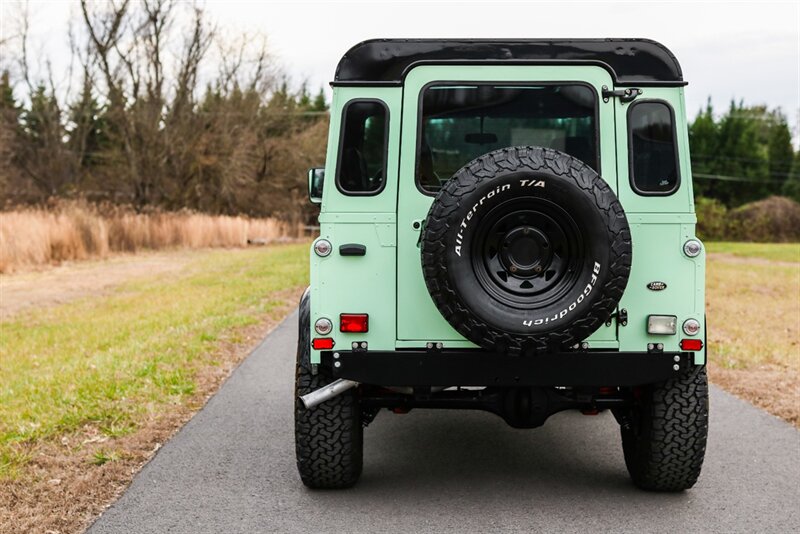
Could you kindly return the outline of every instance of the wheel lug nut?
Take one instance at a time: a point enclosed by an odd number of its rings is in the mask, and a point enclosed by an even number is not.
[[[517,267],[515,266],[511,266],[509,270],[512,272],[516,272],[517,271]]]

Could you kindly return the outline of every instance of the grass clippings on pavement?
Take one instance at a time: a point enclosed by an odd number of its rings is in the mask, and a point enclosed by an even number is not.
[[[209,251],[198,257],[198,264],[185,268],[184,276],[154,277],[121,284],[111,295],[89,297],[56,307],[22,312],[0,323],[0,532],[79,532],[124,488],[142,465],[208,398],[264,333],[294,308],[308,277],[307,244],[240,251]]]

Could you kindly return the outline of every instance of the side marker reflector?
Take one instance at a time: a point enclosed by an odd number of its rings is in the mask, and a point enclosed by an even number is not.
[[[702,340],[696,339],[683,339],[680,343],[681,350],[688,351],[699,351],[703,349],[703,344]]]
[[[312,342],[312,346],[314,350],[329,350],[333,348],[334,344],[334,340],[331,338],[314,338]]]

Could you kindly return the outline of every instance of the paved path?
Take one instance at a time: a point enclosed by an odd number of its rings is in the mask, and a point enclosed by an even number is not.
[[[489,531],[608,532],[800,532],[800,431],[713,387],[711,431],[707,460],[697,486],[684,494],[653,494],[632,488],[624,467],[617,426],[609,414],[589,417],[571,413],[556,414],[540,430],[513,430],[492,414],[419,410],[403,416],[382,412],[365,433],[365,465],[361,481],[353,490],[315,492],[304,489],[295,471],[292,423],[292,386],[297,314],[293,315],[269,336],[239,368],[210,402],[140,473],[124,496],[92,526],[90,533],[200,532],[485,532]]]

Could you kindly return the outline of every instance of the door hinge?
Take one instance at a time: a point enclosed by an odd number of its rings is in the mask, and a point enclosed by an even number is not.
[[[623,308],[614,313],[613,312],[606,322],[606,326],[608,327],[612,326],[612,319],[617,318],[618,326],[627,326],[628,322],[628,315],[627,310]]]
[[[622,103],[628,103],[634,100],[638,96],[642,94],[642,90],[638,88],[631,88],[611,90],[605,85],[602,88],[602,93],[603,101],[607,103],[613,97],[618,97]]]

